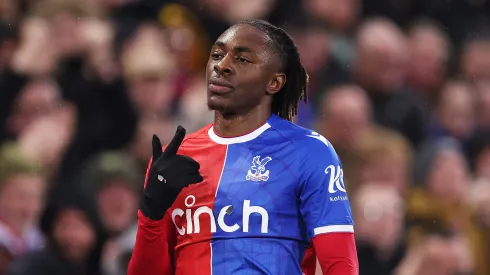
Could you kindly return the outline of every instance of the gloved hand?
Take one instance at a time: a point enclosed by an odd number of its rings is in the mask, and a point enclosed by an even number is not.
[[[176,154],[185,136],[186,131],[182,126],[178,126],[176,134],[162,153],[162,146],[158,136],[153,135],[152,145],[153,149],[153,156],[142,198],[140,210],[144,216],[152,220],[161,220],[164,216],[167,209],[171,206],[182,189],[191,184],[202,182],[203,178],[199,173],[200,166],[198,162],[187,156]]]

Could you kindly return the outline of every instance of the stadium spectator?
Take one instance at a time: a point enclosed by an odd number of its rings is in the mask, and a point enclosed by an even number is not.
[[[469,138],[475,127],[476,105],[476,94],[472,86],[465,82],[459,81],[452,81],[446,83],[443,87],[434,109],[434,115],[431,127],[430,125],[429,137],[435,139],[448,136],[463,141]]]
[[[357,179],[351,184],[355,185],[365,182],[377,182],[395,189],[401,195],[405,195],[412,183],[409,176],[412,163],[412,148],[409,142],[402,136],[396,132],[385,129],[379,129],[371,133],[363,135],[358,146],[358,154],[359,164],[354,175],[359,174]]]
[[[101,257],[106,237],[106,233],[98,216],[97,205],[91,196],[75,188],[69,190],[53,192],[41,219],[41,228],[46,237],[46,245],[40,250],[31,252],[13,264],[5,274],[9,275],[19,275],[38,274],[42,275],[87,274],[97,275],[102,274]]]
[[[445,138],[432,143],[427,143],[421,150],[415,161],[415,184],[419,187],[414,187],[408,201],[408,217],[411,217],[409,238],[411,243],[415,244],[425,237],[432,234],[445,235],[450,237],[459,236],[468,242],[471,258],[477,274],[487,274],[488,270],[488,246],[485,246],[485,229],[480,227],[476,219],[474,210],[471,206],[470,195],[471,180],[468,167],[459,143],[455,139]]]
[[[392,274],[403,258],[406,251],[404,235],[404,211],[405,211],[403,199],[396,188],[373,182],[363,182],[362,186],[359,187],[354,194],[353,201],[353,211],[356,222],[356,239],[358,250],[360,268],[359,275],[375,274],[384,275]]]
[[[376,122],[383,126],[396,130],[408,138],[416,147],[426,136],[426,110],[415,94],[407,89],[406,85],[408,56],[407,38],[394,23],[386,19],[369,19],[361,25],[357,35],[357,50],[355,62],[353,68],[353,75],[355,82],[367,91],[373,106],[373,116]]]
[[[428,19],[423,19],[415,22],[408,31],[408,35],[410,51],[410,59],[408,73],[408,84],[416,91],[421,92],[421,96],[427,102],[433,104],[439,90],[444,83],[445,78],[447,74],[447,67],[450,56],[449,40],[438,24]]]
[[[44,238],[38,229],[37,222],[44,203],[44,195],[48,187],[40,166],[23,155],[16,144],[4,144],[0,150],[0,243],[1,259],[0,273],[2,273],[11,261],[16,259],[28,252],[39,249],[44,245]]]

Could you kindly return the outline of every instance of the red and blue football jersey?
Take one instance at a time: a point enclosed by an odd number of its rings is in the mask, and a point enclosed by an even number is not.
[[[201,164],[200,172],[205,181],[186,188],[181,192],[161,223],[168,246],[172,274],[200,274],[204,275],[239,274],[302,274],[301,264],[312,239],[318,235],[337,232],[353,234],[353,219],[343,180],[342,165],[332,145],[321,135],[273,115],[263,126],[244,136],[229,138],[216,136],[212,124],[185,138],[178,153],[192,157]]]

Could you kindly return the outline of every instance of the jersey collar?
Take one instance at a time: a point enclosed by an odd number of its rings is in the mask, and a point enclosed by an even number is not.
[[[214,127],[213,126],[209,128],[208,133],[209,136],[211,140],[219,144],[227,145],[231,144],[242,143],[250,141],[256,138],[262,134],[264,132],[272,126],[270,124],[271,120],[276,119],[276,115],[272,115],[263,125],[252,132],[242,136],[232,137],[221,137],[217,135],[214,131]]]

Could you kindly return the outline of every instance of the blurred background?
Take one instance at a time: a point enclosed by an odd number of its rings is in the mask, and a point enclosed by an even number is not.
[[[213,116],[206,107],[204,68],[211,43],[233,23],[246,18],[263,18],[286,29],[296,42],[309,75],[310,103],[301,105],[296,123],[319,131],[333,143],[342,159],[354,215],[361,275],[490,275],[490,2],[486,0],[183,0],[0,0],[0,275],[125,275],[135,236],[136,211],[147,162],[151,153],[151,135],[156,133],[165,141],[174,134],[176,125],[183,124],[190,133],[211,122]]]

